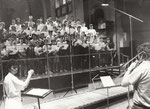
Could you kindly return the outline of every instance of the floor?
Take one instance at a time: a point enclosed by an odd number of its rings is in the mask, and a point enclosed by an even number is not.
[[[98,102],[102,100],[107,99],[107,91],[109,91],[109,97],[117,96],[118,95],[122,93],[126,93],[128,90],[128,88],[124,88],[120,86],[119,86],[122,79],[120,76],[120,78],[114,79],[114,82],[117,87],[113,87],[108,90],[106,89],[108,88],[103,88],[103,84],[98,81],[93,84],[94,83],[89,84],[89,86],[84,88],[78,89],[76,94],[74,90],[69,91],[66,96],[66,92],[56,93],[51,93],[43,99],[40,99],[41,107],[41,109],[49,109],[47,108],[54,109],[77,109],[82,107],[80,106],[86,106],[91,104],[94,103]],[[24,109],[38,109],[37,106],[38,108],[37,102],[37,98],[25,96],[22,96],[22,98]],[[108,108],[107,104],[103,107],[96,108],[97,109],[126,109],[127,105],[128,107],[128,102],[127,98],[124,99],[120,101],[115,102],[114,101],[112,105],[111,103]],[[130,100],[130,104],[132,104],[132,100]],[[132,86],[130,89],[132,90]],[[96,109],[94,108],[92,108],[92,109]],[[65,98],[64,96],[65,95]]]
[[[101,88],[103,87],[101,83],[99,82],[95,82],[95,84],[89,84],[89,86],[84,88],[78,89],[77,90],[77,95],[74,90],[69,91],[65,97],[63,96],[67,93],[66,92],[56,93],[58,94],[51,93],[46,97],[44,99],[40,99],[41,104],[41,108],[44,109],[50,108],[51,109],[74,109],[81,108],[81,106],[84,106],[89,105],[95,102],[95,103],[102,100],[107,99],[107,89],[105,88]],[[23,101],[24,109],[37,109],[38,105],[37,104],[37,99],[32,97],[23,96]],[[109,89],[109,96],[111,97],[116,96],[120,94],[125,93],[128,91],[128,88],[124,88],[120,86],[116,87],[113,87]],[[124,108],[128,106],[128,103],[127,98],[125,99],[120,101],[114,102],[114,103],[110,105],[109,109],[126,109]],[[121,78],[117,78],[114,82],[115,84],[119,85]],[[100,107],[95,109],[108,109],[106,103],[105,107]],[[130,99],[131,105],[132,103]],[[131,89],[132,91],[132,86]]]
[[[107,106],[105,107],[95,108],[97,109],[127,109],[128,105],[128,101],[125,99],[126,100],[122,100],[114,103],[109,106],[109,108]],[[130,100],[130,105],[132,105],[132,100]]]

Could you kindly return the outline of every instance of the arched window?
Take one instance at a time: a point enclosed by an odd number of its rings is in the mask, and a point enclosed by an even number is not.
[[[61,17],[66,15],[72,12],[72,0],[55,0],[56,16],[57,17]]]

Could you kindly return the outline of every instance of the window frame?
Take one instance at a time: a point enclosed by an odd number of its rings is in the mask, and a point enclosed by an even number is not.
[[[56,12],[56,17],[59,17],[57,18],[62,17],[68,14],[72,13],[73,9],[72,11],[73,7],[72,5],[72,1],[73,0],[69,1],[66,0],[66,4],[63,4],[58,7],[57,8],[55,4],[55,11],[56,11],[55,14]],[[55,1],[56,4],[56,0]],[[59,4],[60,4],[60,3],[59,2]]]

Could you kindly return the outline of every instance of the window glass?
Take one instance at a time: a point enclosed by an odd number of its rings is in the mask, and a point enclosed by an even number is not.
[[[60,7],[60,2],[59,1],[61,0],[55,0],[55,7],[58,8]]]
[[[63,4],[66,4],[66,0],[63,0]]]

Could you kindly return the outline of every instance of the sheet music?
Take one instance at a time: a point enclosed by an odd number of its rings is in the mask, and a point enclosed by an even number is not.
[[[51,90],[46,89],[34,88],[32,89],[26,93],[26,94],[38,96],[42,96],[50,91]]]
[[[115,85],[111,77],[109,76],[104,76],[100,77],[100,78],[104,87],[106,87],[115,86]]]

